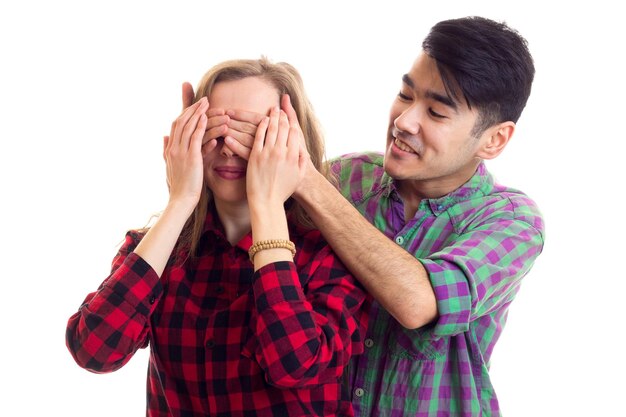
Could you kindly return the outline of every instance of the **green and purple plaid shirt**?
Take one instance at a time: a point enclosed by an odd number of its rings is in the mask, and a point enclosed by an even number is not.
[[[414,218],[405,223],[403,204],[391,178],[383,172],[383,155],[375,153],[347,155],[333,162],[333,171],[338,175],[341,191],[366,218],[389,238],[415,256],[427,269],[437,300],[439,317],[433,324],[414,330],[405,329],[377,303],[372,307],[364,354],[354,358],[349,375],[352,386],[352,399],[356,416],[500,416],[498,402],[488,373],[491,354],[505,324],[509,307],[519,289],[520,284],[544,246],[544,223],[535,203],[522,192],[496,184],[484,165],[480,165],[472,178],[457,190],[441,198],[422,200]]]

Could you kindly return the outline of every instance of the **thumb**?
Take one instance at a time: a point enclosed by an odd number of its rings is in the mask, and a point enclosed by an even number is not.
[[[163,157],[165,161],[166,159],[166,151],[169,141],[170,136],[164,136],[163,139]]]
[[[183,110],[190,106],[193,102],[194,98],[194,93],[193,86],[188,82],[184,82],[182,86],[182,100]]]

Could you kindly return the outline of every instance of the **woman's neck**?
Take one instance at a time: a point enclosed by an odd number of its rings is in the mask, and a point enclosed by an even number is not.
[[[241,203],[232,203],[216,200],[215,205],[218,216],[224,228],[225,234],[227,239],[231,245],[237,244],[243,236],[250,232],[251,226],[249,208],[247,202]]]

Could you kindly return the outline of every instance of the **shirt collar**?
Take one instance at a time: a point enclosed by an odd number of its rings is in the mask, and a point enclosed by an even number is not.
[[[436,216],[447,210],[452,206],[460,202],[465,201],[477,195],[485,195],[490,194],[494,186],[494,178],[488,171],[484,162],[485,161],[481,161],[472,177],[465,183],[455,190],[443,196],[436,198],[422,200],[422,204],[427,204]],[[395,181],[385,173],[383,176],[383,182],[386,186],[386,195],[393,198],[401,199],[397,189]]]
[[[210,201],[209,203],[202,234],[202,238],[206,235],[212,235],[214,240],[220,242],[226,246],[226,247],[231,246],[226,237],[224,228],[218,216],[214,202]],[[233,247],[237,247],[246,252],[248,251],[252,244],[252,233],[250,231],[240,239],[238,243]]]

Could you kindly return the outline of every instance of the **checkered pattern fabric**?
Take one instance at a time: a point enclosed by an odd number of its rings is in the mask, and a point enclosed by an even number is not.
[[[317,231],[303,231],[291,225],[290,234],[298,250],[294,262],[279,262],[268,265],[254,272],[247,253],[252,241],[249,234],[233,247],[226,240],[213,211],[207,220],[208,227],[202,238],[200,256],[183,264],[171,262],[160,279],[148,264],[132,251],[143,236],[131,231],[113,262],[112,272],[96,292],[89,294],[77,313],[68,320],[66,344],[79,365],[94,372],[111,372],[123,366],[138,349],[149,345],[151,350],[147,386],[147,416],[353,416],[347,389],[340,379],[352,355],[362,353],[368,299],[364,291],[347,272]]]
[[[378,304],[374,303],[370,316],[370,326],[366,337],[364,354],[354,358],[351,367],[352,402],[357,416],[496,416],[500,414],[498,403],[488,372],[491,353],[505,323],[510,305],[518,291],[522,278],[526,275],[543,248],[544,223],[535,203],[521,192],[496,184],[482,163],[468,183],[442,198],[422,200],[413,219],[405,223],[403,204],[392,179],[383,172],[383,155],[372,153],[347,155],[333,162],[333,170],[338,175],[341,191],[372,224],[419,260],[427,270],[437,299],[439,316],[435,323],[416,330],[406,330]]]

